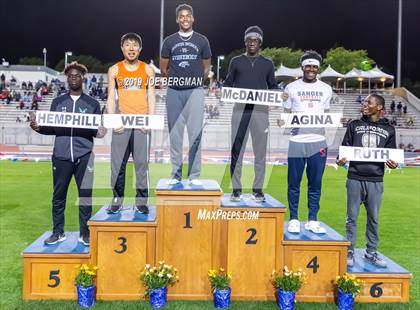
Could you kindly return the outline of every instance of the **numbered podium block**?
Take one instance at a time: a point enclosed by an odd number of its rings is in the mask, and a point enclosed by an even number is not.
[[[76,299],[77,295],[74,281],[76,274],[75,266],[79,264],[89,263],[89,248],[84,246],[78,242],[79,232],[74,232],[66,233],[67,239],[63,242],[48,246],[44,245],[44,240],[50,236],[52,232],[46,232],[22,252],[24,272],[23,291],[23,299]]]
[[[180,281],[168,290],[168,297],[172,299],[212,299],[211,290],[207,275],[209,269],[221,266],[222,249],[220,231],[220,220],[206,220],[201,217],[211,213],[220,207],[220,197],[222,193],[218,182],[210,180],[202,180],[203,186],[193,186],[186,181],[170,186],[167,179],[161,179],[156,186],[157,208],[157,261],[163,260],[168,264],[175,266],[179,272]]]
[[[324,223],[320,223],[328,231],[324,234],[316,234],[304,229],[304,222],[301,222],[300,234],[294,234],[287,232],[287,223],[285,223],[285,231],[283,244],[284,248],[284,264],[294,271],[300,268],[307,273],[307,282],[299,291],[297,295],[297,300],[311,302],[329,302],[334,300],[334,292],[335,294],[334,284],[337,275],[341,275],[347,270],[346,266],[347,250],[349,243],[346,239]]]
[[[149,207],[149,214],[145,215],[135,211],[132,206],[124,206],[123,210],[117,214],[107,214],[106,207],[101,208],[89,221],[91,233],[91,259],[93,264],[98,266],[97,281],[97,288],[96,297],[100,300],[121,300],[140,299],[144,293],[144,288],[140,281],[140,274],[146,264],[155,264],[155,245],[156,223],[156,208],[152,206]]]
[[[270,277],[273,269],[282,269],[283,265],[283,251],[282,247],[284,215],[286,209],[284,205],[269,195],[265,195],[266,199],[264,203],[255,202],[250,195],[244,195],[242,201],[238,202],[230,202],[230,194],[225,194],[222,199],[222,209],[225,214],[223,221],[223,242],[226,253],[226,262],[224,266],[233,273],[233,278],[231,283],[232,291],[232,298],[239,300],[270,300],[275,299],[274,290],[270,282]]]
[[[390,259],[379,253],[379,256],[386,260],[387,264],[387,268],[377,268],[364,259],[364,250],[360,249],[355,249],[355,263],[353,267],[348,267],[348,272],[354,275],[364,281],[364,285],[361,294],[356,298],[356,302],[392,303],[390,302],[407,303],[409,300],[409,286],[412,276],[410,272],[400,266]]]

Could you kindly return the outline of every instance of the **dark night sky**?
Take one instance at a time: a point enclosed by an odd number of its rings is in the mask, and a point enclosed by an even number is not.
[[[370,56],[388,73],[396,75],[397,35],[397,18],[398,0],[392,0],[249,0],[184,0],[195,8],[195,20],[194,29],[208,37],[212,48],[214,63],[217,55],[227,54],[234,49],[243,48],[243,33],[247,26],[256,24],[264,29],[264,47],[282,47],[286,46],[304,49],[314,49],[324,54],[330,48],[337,45],[352,49],[367,49]],[[20,57],[29,56],[42,57],[42,50],[45,46],[48,50],[47,61],[54,66],[63,57],[66,49],[76,54],[92,55],[104,62],[114,62],[120,59],[119,40],[123,33],[133,31],[142,35],[144,46],[141,59],[148,61],[158,55],[159,37],[160,0],[74,0],[70,1],[50,0],[29,1],[25,0],[1,0],[0,21],[3,25],[1,33],[0,58],[5,58],[11,63],[16,63]],[[420,67],[418,59],[420,52],[419,30],[420,26],[420,0],[403,0],[402,77],[420,80]],[[165,36],[177,31],[174,9],[183,0],[165,0]]]

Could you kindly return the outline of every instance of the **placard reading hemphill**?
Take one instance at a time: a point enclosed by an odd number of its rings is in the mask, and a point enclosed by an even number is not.
[[[103,126],[107,128],[121,128],[119,127],[130,128],[157,129],[164,129],[164,117],[161,115],[146,115],[124,114],[106,114],[102,115],[98,114],[76,113],[57,112],[45,111],[37,111],[36,118],[37,123],[41,126],[64,127],[91,129],[97,129],[101,124],[101,120],[103,116]]]
[[[315,114],[297,113],[284,113],[280,115],[280,119],[284,121],[284,125],[280,126],[283,128],[302,128],[306,127],[313,128],[319,128],[334,127],[332,128],[342,127],[341,119],[342,117],[342,113],[319,113]]]
[[[279,106],[283,106],[283,101],[281,97],[282,92],[276,91],[264,90],[246,89],[240,88],[222,87],[221,101],[225,102],[253,104],[258,105]]]
[[[101,115],[97,114],[77,113],[54,112],[48,111],[36,111],[36,120],[39,126],[64,127],[81,128],[90,129],[97,129],[101,124]]]
[[[339,146],[339,158],[345,158],[349,161],[377,162],[385,162],[388,160],[392,160],[398,163],[404,163],[404,152],[402,149],[380,148],[353,147],[347,146]]]

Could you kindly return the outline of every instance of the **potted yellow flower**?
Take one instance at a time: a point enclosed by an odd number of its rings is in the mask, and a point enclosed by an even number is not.
[[[289,270],[287,266],[284,266],[283,272],[279,273],[274,269],[271,276],[271,282],[276,290],[277,303],[280,308],[284,310],[293,310],[295,306],[295,296],[297,291],[302,287],[306,280],[306,273],[301,270],[300,268],[296,271]]]
[[[145,295],[149,298],[150,305],[154,308],[161,308],[165,306],[167,301],[167,287],[175,284],[179,279],[177,273],[177,269],[170,265],[165,264],[162,260],[157,266],[153,266],[147,264],[144,269],[141,273],[140,278],[142,282],[146,289]]]
[[[232,272],[226,272],[222,267],[218,271],[214,270],[208,270],[208,277],[212,288],[213,296],[213,300],[215,308],[228,308],[230,304],[230,297],[231,293],[230,282],[232,278]]]
[[[345,274],[341,276],[337,276],[336,281],[337,279],[338,295],[338,306],[340,310],[352,310],[354,306],[354,298],[360,294],[363,283],[360,279],[357,279],[355,275],[350,275],[347,273],[343,273]]]
[[[78,303],[80,307],[86,307],[84,308],[92,307],[94,304],[95,294],[95,290],[96,286],[94,284],[94,279],[97,273],[98,267],[94,266],[90,266],[85,264],[75,266],[77,273],[75,280],[75,284],[77,288]]]

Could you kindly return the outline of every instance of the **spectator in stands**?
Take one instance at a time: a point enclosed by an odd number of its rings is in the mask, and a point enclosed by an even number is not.
[[[6,104],[10,104],[10,103],[12,100],[12,95],[10,92],[6,98],[5,104],[6,102]]]
[[[38,110],[38,104],[37,100],[34,100],[32,101],[31,110],[36,110],[34,111]]]
[[[405,147],[404,143],[400,142],[398,146],[399,149],[405,149]]]
[[[2,75],[0,77],[0,91],[2,91],[6,86],[6,79],[4,73],[2,73]]]
[[[95,75],[94,74],[91,80],[91,87],[95,87],[96,89],[97,84],[96,86],[97,79]]]
[[[403,112],[405,117],[406,116],[408,107],[407,106],[406,102],[403,107]]]
[[[397,113],[398,117],[401,117],[402,115],[402,104],[400,101],[397,106]]]
[[[28,90],[33,90],[34,89],[33,85],[31,81],[29,81],[28,84]]]
[[[27,86],[26,82],[23,81],[21,85],[22,90],[27,90]]]
[[[391,125],[396,126],[397,124],[397,117],[395,116],[393,116],[390,122]]]
[[[407,146],[407,147],[406,151],[409,152],[414,152],[415,150],[414,145],[411,143],[410,142]]]
[[[99,79],[98,88],[101,89],[102,89],[104,80],[103,76],[101,75]]]
[[[362,104],[363,100],[361,95],[358,95],[355,101],[357,102],[355,103]]]
[[[215,105],[213,109],[213,114],[214,118],[218,118],[220,114],[219,110],[217,105]]]
[[[393,115],[395,111],[396,106],[395,101],[396,100],[392,100],[390,107],[391,113],[391,115]]]

